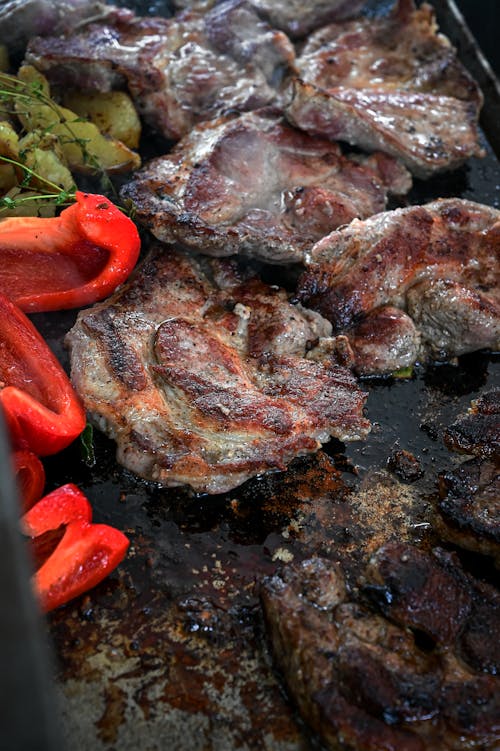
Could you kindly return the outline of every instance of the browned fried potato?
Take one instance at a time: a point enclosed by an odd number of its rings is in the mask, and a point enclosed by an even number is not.
[[[26,100],[16,100],[16,113],[24,128],[28,131],[48,132],[57,137],[65,158],[70,169],[79,172],[89,173],[98,171],[115,172],[124,172],[140,167],[140,156],[120,141],[103,135],[94,123],[84,120],[71,110],[60,106],[51,99],[49,86],[46,78],[33,67],[27,65],[21,67],[18,73],[19,80],[32,85],[31,96]]]
[[[121,141],[130,148],[134,149],[138,148],[141,132],[141,124],[139,116],[130,97],[124,91],[113,91],[94,93],[72,92],[65,95],[63,101],[65,106],[81,117],[91,121],[97,126],[101,133]]]

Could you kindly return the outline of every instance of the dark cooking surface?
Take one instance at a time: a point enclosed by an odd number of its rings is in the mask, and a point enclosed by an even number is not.
[[[460,359],[459,365],[445,365],[420,371],[412,381],[365,382],[369,392],[367,413],[374,427],[367,441],[346,446],[333,442],[315,456],[295,461],[288,472],[271,474],[251,481],[238,490],[221,497],[196,496],[186,491],[160,489],[137,479],[114,463],[114,445],[96,433],[96,466],[89,469],[81,459],[78,443],[62,454],[47,460],[48,490],[67,481],[78,483],[93,503],[95,520],[108,522],[126,531],[132,542],[129,555],[116,572],[92,592],[50,615],[49,626],[56,650],[62,722],[68,748],[85,749],[187,749],[234,749],[305,750],[313,745],[290,706],[271,667],[255,584],[282,562],[318,553],[333,558],[345,551],[352,551],[351,582],[358,576],[362,556],[377,543],[363,536],[363,521],[357,514],[356,497],[368,494],[374,497],[374,514],[393,530],[394,538],[433,542],[429,522],[438,473],[460,461],[442,443],[443,429],[486,387],[500,384],[500,357],[475,354]],[[423,202],[439,196],[456,195],[500,207],[500,166],[489,146],[485,160],[474,159],[458,172],[416,185],[409,202]],[[73,323],[76,312],[32,316],[54,349],[67,362],[61,339]],[[386,468],[387,460],[398,447],[413,453],[420,460],[423,476],[411,483],[400,482]],[[467,556],[466,564],[488,576],[488,562]]]

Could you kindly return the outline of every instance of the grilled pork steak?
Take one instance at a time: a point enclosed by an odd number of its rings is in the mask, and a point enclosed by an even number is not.
[[[127,86],[142,116],[155,129],[168,138],[177,139],[189,131],[196,122],[209,119],[228,109],[249,110],[280,100],[281,75],[294,62],[294,49],[286,35],[269,27],[244,0],[227,0],[205,14],[201,10],[186,11],[173,19],[136,17],[127,10],[111,22],[90,24],[78,32],[64,37],[34,38],[28,47],[26,59],[47,75],[54,84],[101,91]]]
[[[332,322],[335,333],[343,335],[340,344],[345,348],[349,345],[354,351],[353,357],[356,369],[364,373],[389,372],[394,369],[401,351],[400,368],[416,358],[442,360],[484,348],[498,349],[500,345],[500,308],[499,285],[500,211],[461,199],[447,199],[379,214],[364,221],[356,220],[319,241],[306,256],[308,268],[299,281],[298,296],[301,302],[320,312]],[[384,332],[379,319],[387,316],[387,306],[400,309],[400,319],[387,328],[388,340],[384,342]]]
[[[299,0],[251,0],[252,6],[258,11],[259,15],[270,22],[273,27],[284,31],[291,37],[301,37],[324,24],[354,17],[362,7],[366,4],[366,0],[309,0],[306,4]],[[214,5],[216,0],[174,0],[174,6],[179,9],[190,7],[205,7]]]
[[[230,261],[196,260],[163,246],[152,253],[130,281],[105,302],[80,313],[76,324],[69,334],[72,379],[94,423],[117,441],[119,462],[144,478],[169,486],[188,485],[200,492],[217,493],[229,490],[254,475],[274,468],[284,469],[293,457],[314,451],[332,436],[344,441],[365,437],[370,424],[362,415],[365,394],[359,390],[349,371],[316,358],[315,344],[330,333],[330,325],[318,315],[290,304],[284,291],[264,285],[256,276],[241,275]]]
[[[451,425],[445,432],[445,442],[450,449],[475,456],[472,460],[464,462],[457,468],[440,475],[439,482],[440,499],[437,508],[438,512],[437,521],[442,536],[463,548],[493,556],[500,565],[500,389],[495,389],[484,394],[473,403],[470,411]]]
[[[328,23],[354,17],[366,3],[366,0],[315,0],[305,3],[300,0],[251,0],[252,4],[273,26],[282,30],[292,37],[302,37],[322,25]]]
[[[97,0],[5,0],[0,7],[0,43],[8,46],[10,52],[21,53],[31,37],[39,35],[67,34],[84,23],[92,20],[109,18],[115,15],[117,9]],[[119,10],[118,14],[126,14],[127,11]]]
[[[294,84],[292,101],[286,112],[293,123],[308,132],[357,145],[369,150],[378,149],[400,158],[417,176],[426,177],[436,172],[457,167],[469,157],[483,153],[478,143],[477,121],[482,99],[480,89],[459,62],[454,49],[445,37],[438,34],[432,9],[424,3],[417,11],[412,0],[399,0],[390,16],[376,20],[364,18],[347,23],[327,26],[311,36],[296,63],[300,78]]]
[[[388,193],[405,193],[412,185],[407,170],[381,153],[368,158],[350,158],[343,156],[338,146],[322,139],[312,137],[289,126],[275,109],[266,109],[236,117],[225,117],[197,126],[167,155],[153,160],[133,176],[122,192],[122,198],[133,200],[138,220],[163,242],[179,241],[206,254],[224,256],[240,253],[275,263],[301,260],[304,253],[316,240],[355,217],[368,216],[384,208]]]
[[[499,600],[497,591],[467,577],[453,557],[438,549],[429,555],[410,545],[388,544],[374,555],[365,576],[366,588],[373,603],[370,607],[365,598],[348,591],[340,565],[317,557],[287,567],[280,573],[263,581],[262,602],[274,655],[290,693],[307,723],[318,733],[328,749],[348,751],[449,751],[466,747],[494,751],[500,737],[500,716],[497,639]],[[432,648],[422,645],[421,631],[427,633]],[[480,617],[488,627],[478,631]]]

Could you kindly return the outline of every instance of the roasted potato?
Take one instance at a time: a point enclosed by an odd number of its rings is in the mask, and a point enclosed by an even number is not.
[[[102,134],[107,135],[122,142],[131,149],[136,149],[139,145],[141,130],[141,122],[131,98],[124,91],[111,91],[113,92],[92,93],[74,92],[64,95],[63,104],[79,116],[91,121],[96,125]]]
[[[19,156],[19,139],[17,134],[9,122],[1,121],[0,124],[0,194],[3,194],[16,185],[18,176],[15,168],[12,164],[2,161],[1,157],[17,160]]]
[[[18,73],[18,79],[32,86],[29,98],[16,100],[16,113],[26,131],[39,131],[43,133],[50,133],[58,138],[59,143],[70,170],[87,173],[103,171],[111,173],[128,171],[140,167],[140,156],[120,141],[103,135],[95,124],[84,120],[71,110],[60,106],[50,98],[50,88],[44,76],[31,66],[26,65],[21,67]]]
[[[29,183],[30,187],[47,190],[47,181],[65,190],[71,190],[74,186],[74,179],[69,169],[63,162],[57,144],[52,144],[53,138],[48,137],[45,141],[38,143],[31,133],[19,141],[21,161],[43,179],[41,180],[34,176]]]

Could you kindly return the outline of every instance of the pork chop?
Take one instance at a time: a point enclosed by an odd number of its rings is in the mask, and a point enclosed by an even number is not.
[[[274,658],[290,693],[304,720],[316,731],[327,748],[337,751],[458,751],[464,747],[492,751],[500,740],[499,661],[497,633],[500,601],[497,590],[467,576],[454,557],[439,548],[427,554],[408,544],[391,543],[376,551],[357,590],[348,589],[341,565],[316,557],[285,567],[282,572],[263,580],[262,601]]]
[[[260,14],[267,18],[272,25],[284,31],[293,38],[301,38],[315,29],[327,23],[354,17],[366,3],[366,0],[315,0],[305,3],[300,0],[252,0],[252,4]]]
[[[289,126],[278,111],[267,108],[235,117],[226,116],[197,126],[168,154],[153,160],[133,176],[122,190],[122,197],[133,201],[136,218],[164,242],[177,241],[209,255],[225,256],[239,253],[275,263],[299,261],[316,240],[355,217],[365,217],[384,209],[388,193],[404,194],[410,187],[411,181],[406,169],[391,158],[379,153],[367,158],[343,156],[339,146],[326,140],[310,136]]]
[[[235,487],[254,475],[273,469],[284,469],[293,457],[315,451],[332,436],[347,441],[364,437],[370,426],[362,414],[365,397],[348,370],[316,357],[315,344],[330,333],[330,325],[317,314],[289,303],[285,291],[266,286],[255,276],[239,271],[233,262],[193,258],[166,247],[157,247],[129,282],[105,302],[81,313],[67,339],[70,347],[72,380],[93,422],[118,442],[118,462],[142,477],[167,486],[188,485],[200,492],[219,493]]]
[[[473,402],[468,413],[460,417],[445,430],[444,441],[450,449],[475,457],[464,462],[454,469],[441,474],[439,478],[439,497],[436,521],[442,537],[465,549],[492,556],[500,566],[500,389],[494,389],[483,394]]]
[[[417,10],[412,0],[398,0],[392,13],[380,19],[362,18],[347,23],[330,25],[312,34],[296,62],[299,78],[294,82],[292,100],[287,109],[288,116],[294,124],[310,133],[350,143],[368,150],[380,150],[399,158],[418,176],[427,177],[439,171],[455,168],[471,156],[483,153],[478,141],[477,121],[482,101],[481,90],[458,60],[454,49],[446,38],[438,33],[432,8],[425,3]]]
[[[348,338],[365,373],[390,372],[397,363],[393,342],[400,327],[409,346],[402,346],[401,366],[407,366],[409,358],[443,360],[484,348],[495,350],[500,347],[500,301],[499,282],[500,212],[492,208],[461,199],[444,199],[427,204],[382,213],[363,221],[356,220],[319,241],[306,256],[307,269],[299,281],[297,299],[321,313],[332,322],[334,332]],[[389,340],[384,342],[383,330],[378,324],[380,317],[386,315],[387,306],[401,310],[400,321],[387,329]],[[411,327],[418,331],[412,342]],[[359,328],[364,336],[356,338]],[[370,339],[370,329],[373,325],[373,335]]]
[[[230,109],[249,110],[280,100],[282,74],[294,63],[294,48],[286,36],[260,20],[253,8],[243,0],[227,0],[205,13],[201,10],[188,10],[171,19],[156,17],[139,17],[127,11],[107,21],[87,25],[75,33],[64,36],[46,36],[33,39],[27,48],[26,59],[46,75],[54,85],[101,91],[127,87],[140,113],[150,126],[169,139],[177,139],[189,131],[195,123],[215,117],[222,111]]]

